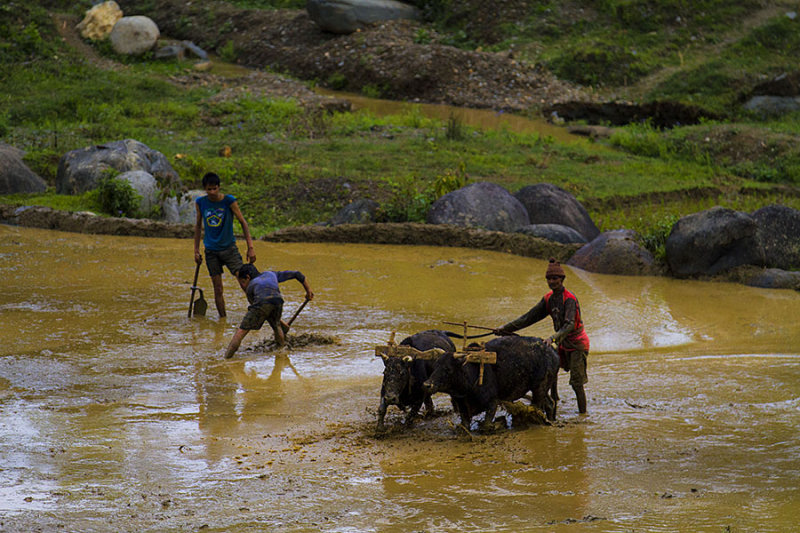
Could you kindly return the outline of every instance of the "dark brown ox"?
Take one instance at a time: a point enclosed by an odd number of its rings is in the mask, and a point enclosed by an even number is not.
[[[555,350],[536,337],[509,336],[497,338],[487,342],[484,349],[497,354],[496,364],[484,364],[483,384],[479,384],[480,364],[467,362],[451,353],[445,353],[437,360],[432,373],[424,385],[428,393],[443,392],[449,394],[461,418],[461,424],[469,431],[472,418],[483,412],[487,413],[479,429],[488,430],[492,428],[499,401],[514,401],[531,392],[531,405],[543,410],[549,420],[555,420],[557,395],[556,388],[559,360]],[[552,391],[553,397],[547,394]]]
[[[378,417],[377,432],[385,431],[384,420],[388,405],[395,405],[406,411],[405,425],[410,428],[423,402],[426,407],[426,415],[433,414],[433,404],[430,395],[423,386],[433,369],[436,359],[422,359],[409,356],[400,357],[390,356],[383,356],[384,368]],[[403,339],[399,345],[404,346],[410,346],[422,352],[436,348],[440,349],[446,352],[455,352],[455,347],[445,331],[438,330],[426,330]]]

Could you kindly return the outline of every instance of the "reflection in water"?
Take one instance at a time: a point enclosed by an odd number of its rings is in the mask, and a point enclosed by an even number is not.
[[[460,439],[451,428],[455,418],[444,395],[435,398],[440,415],[382,439],[373,438],[382,368],[373,351],[395,330],[399,338],[423,329],[447,327],[442,323],[501,324],[536,302],[544,291],[544,261],[467,249],[362,245],[256,243],[258,256],[277,264],[292,264],[319,282],[314,301],[292,327],[295,333],[335,337],[338,343],[297,346],[287,353],[259,353],[257,336],[246,340],[241,356],[225,362],[222,351],[248,305],[240,293],[229,295],[229,319],[185,317],[193,270],[188,241],[84,235],[0,226],[0,321],[0,521],[6,530],[191,530],[206,527],[229,531],[573,531],[578,523],[599,531],[789,531],[797,527],[800,499],[800,294],[734,285],[597,275],[568,269],[568,286],[578,294],[593,347],[589,357],[589,417],[580,418],[571,395],[561,399],[558,425]],[[303,301],[301,289],[287,288],[287,306]],[[552,325],[541,323],[522,331],[546,337]],[[559,389],[568,390],[567,375],[561,372]]]

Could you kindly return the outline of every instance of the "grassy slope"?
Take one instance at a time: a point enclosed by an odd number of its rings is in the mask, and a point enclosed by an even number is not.
[[[462,183],[464,179],[493,181],[514,190],[531,183],[552,182],[587,200],[714,187],[730,192],[714,198],[678,198],[668,195],[654,204],[617,206],[612,202],[590,202],[593,216],[603,230],[631,226],[657,241],[674,218],[718,203],[747,211],[777,201],[800,208],[798,195],[779,191],[756,195],[737,194],[742,189],[767,189],[776,184],[800,185],[796,116],[765,122],[736,112],[742,91],[760,78],[789,67],[790,54],[796,54],[797,22],[786,17],[781,2],[742,2],[731,8],[728,2],[584,2],[505,2],[502,6],[528,10],[526,15],[488,35],[462,22],[469,18],[440,14],[439,25],[448,24],[454,44],[472,43],[501,48],[513,45],[520,57],[545,64],[563,76],[597,84],[597,90],[616,97],[670,98],[725,111],[728,121],[659,132],[642,125],[622,129],[610,141],[615,150],[561,144],[536,135],[501,132],[481,133],[426,119],[415,113],[379,119],[365,114],[324,116],[309,114],[290,102],[242,98],[218,103],[208,99],[218,88],[180,89],[165,81],[166,75],[182,73],[181,65],[128,60],[125,69],[102,71],[60,41],[44,8],[16,3],[0,9],[0,66],[5,72],[0,82],[0,135],[4,141],[26,150],[29,167],[53,184],[59,157],[69,150],[116,139],[134,138],[165,154],[189,187],[207,170],[216,170],[224,177],[226,190],[237,195],[257,235],[284,225],[314,222],[328,217],[351,198],[367,193],[383,201],[388,219],[418,219],[435,196]],[[50,195],[0,199],[6,202],[46,204],[69,209],[97,209],[96,198],[90,194],[76,200]],[[80,14],[86,7],[54,1],[48,8]],[[754,143],[765,143],[769,150],[743,150]],[[218,153],[227,144],[235,157],[225,158]],[[459,3],[468,15],[476,2]],[[251,0],[248,5],[264,6],[265,1]]]

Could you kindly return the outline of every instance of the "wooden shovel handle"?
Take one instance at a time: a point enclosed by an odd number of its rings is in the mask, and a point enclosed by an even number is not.
[[[287,326],[290,326],[297,317],[302,310],[309,301],[307,297],[304,301],[295,312],[288,322],[287,321]]]
[[[200,263],[197,263],[195,272],[194,276],[194,280],[191,289],[190,301],[188,314],[188,318],[192,318],[192,313],[194,301],[195,291],[197,288],[197,284],[199,273],[200,267]]]

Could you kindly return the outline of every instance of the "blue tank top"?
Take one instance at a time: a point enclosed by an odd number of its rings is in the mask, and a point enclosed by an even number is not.
[[[217,202],[213,202],[209,200],[208,196],[204,196],[196,198],[196,204],[199,206],[204,226],[204,243],[205,249],[213,251],[221,251],[231,247],[235,244],[235,239],[233,231],[233,213],[229,206],[236,201],[235,197],[231,195],[225,195],[221,201]]]

